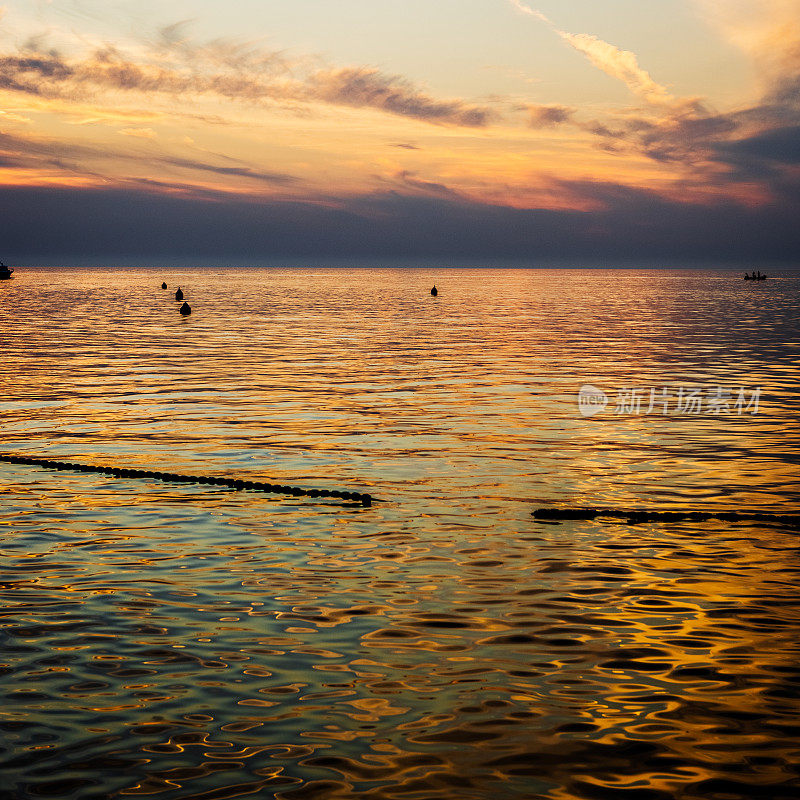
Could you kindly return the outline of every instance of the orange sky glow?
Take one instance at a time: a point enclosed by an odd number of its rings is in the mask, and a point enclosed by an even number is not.
[[[169,4],[118,2],[113,12],[99,1],[7,2],[0,6],[0,187],[122,188],[156,196],[217,197],[348,206],[350,199],[389,194],[520,210],[593,211],[610,208],[616,193],[641,192],[668,202],[694,205],[727,203],[750,208],[783,201],[781,193],[800,179],[797,133],[800,129],[800,0],[668,0],[644,11],[632,0],[530,4],[516,0],[446,0],[435,6],[411,1],[401,13],[396,3],[343,0],[335,14],[323,0],[243,2],[234,18],[216,0]],[[675,35],[660,35],[668,24]]]

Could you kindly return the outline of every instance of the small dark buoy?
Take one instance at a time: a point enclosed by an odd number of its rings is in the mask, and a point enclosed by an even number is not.
[[[187,315],[191,314],[192,310],[188,303],[184,302],[180,309],[180,310],[181,315],[187,316]]]
[[[438,295],[438,291],[435,284],[431,290],[431,295],[435,297],[436,296]]]
[[[184,299],[184,295],[180,287],[179,286],[175,294],[175,299],[179,301]]]
[[[168,289],[167,284],[166,282],[162,282],[161,288],[164,289]]]

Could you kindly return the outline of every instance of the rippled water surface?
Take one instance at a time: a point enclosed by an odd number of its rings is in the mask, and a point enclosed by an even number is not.
[[[607,506],[616,508],[799,511],[800,277],[791,271],[752,286],[728,271],[132,270],[22,270],[0,285],[0,452],[371,493],[382,501],[369,508],[350,503],[0,464],[0,798],[234,798],[624,798],[635,800],[790,798],[800,789],[800,565],[797,530],[778,523],[673,522],[632,525],[608,520],[538,523],[530,513],[541,506]],[[695,389],[705,401],[721,388],[732,393],[721,413],[681,413],[677,404]],[[589,418],[579,412],[577,392],[585,383],[606,391],[609,406]],[[171,293],[180,283],[194,311],[182,319]],[[741,389],[749,402],[759,388],[758,409],[734,408]],[[638,414],[624,398],[644,398]]]

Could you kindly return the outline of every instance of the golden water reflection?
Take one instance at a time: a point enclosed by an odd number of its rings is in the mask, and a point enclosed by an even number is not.
[[[535,502],[695,507],[798,506],[793,460],[797,324],[785,316],[798,287],[788,282],[759,295],[712,276],[634,274],[611,291],[599,275],[562,274],[543,291],[542,273],[452,274],[435,306],[411,293],[425,274],[274,272],[193,273],[180,282],[197,297],[190,323],[169,316],[175,309],[152,290],[154,271],[39,273],[27,289],[53,312],[70,308],[72,319],[37,318],[33,299],[0,294],[13,343],[0,376],[5,395],[3,449],[219,474],[251,472],[287,482],[368,489],[386,501],[367,508],[190,486],[0,465],[4,488],[0,517],[0,755],[6,790],[15,798],[151,796],[161,798],[487,798],[789,798],[798,788],[800,577],[796,532],[776,525],[711,522],[636,525],[533,521]],[[766,387],[764,413],[752,419],[580,418],[573,399],[579,383],[660,385],[690,378]],[[764,322],[760,340],[742,336],[734,320]],[[455,284],[465,298],[449,300]]]

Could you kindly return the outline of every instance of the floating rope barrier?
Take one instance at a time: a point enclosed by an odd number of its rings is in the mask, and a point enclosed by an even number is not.
[[[656,522],[700,521],[717,520],[734,522],[743,521],[755,521],[772,522],[800,526],[800,514],[793,514],[784,515],[752,511],[729,512],[723,511],[714,512],[696,511],[669,511],[584,508],[560,509],[541,508],[534,511],[532,515],[535,519],[556,521],[573,520],[593,520],[597,518],[606,518],[624,520],[629,524]]]
[[[79,472],[103,474],[114,478],[151,479],[168,482],[189,483],[226,487],[238,490],[249,490],[300,497],[344,499],[359,502],[364,506],[370,506],[373,500],[372,495],[363,493],[323,489],[307,489],[296,487],[255,481],[204,475],[190,475],[167,472],[92,465],[0,453],[0,462],[29,466],[34,466]]]

